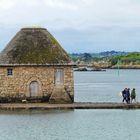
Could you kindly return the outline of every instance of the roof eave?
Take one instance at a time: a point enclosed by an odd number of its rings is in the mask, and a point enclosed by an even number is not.
[[[35,66],[39,67],[40,66],[46,67],[44,66],[75,66],[75,64],[73,63],[66,63],[64,64],[0,64],[0,67],[13,67],[22,66],[26,66],[30,67],[31,65],[31,67]]]

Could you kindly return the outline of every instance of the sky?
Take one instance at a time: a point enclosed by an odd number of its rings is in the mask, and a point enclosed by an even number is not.
[[[48,29],[51,34],[55,37],[65,50],[70,53],[74,53],[93,52],[91,53],[106,51],[114,50],[119,51],[140,51],[140,0],[0,0],[0,50],[2,50],[20,29],[24,27],[44,27]]]

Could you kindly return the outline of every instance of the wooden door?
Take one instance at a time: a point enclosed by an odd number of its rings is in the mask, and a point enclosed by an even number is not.
[[[39,90],[39,85],[37,81],[34,81],[30,83],[30,96],[33,97],[34,97],[38,96]]]
[[[56,69],[55,74],[55,84],[58,85],[63,85],[64,83],[64,73],[63,69]]]

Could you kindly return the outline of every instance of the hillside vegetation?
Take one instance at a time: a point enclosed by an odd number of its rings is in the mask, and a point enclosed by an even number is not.
[[[97,61],[105,61],[110,59],[108,58],[111,58],[115,56],[127,55],[126,54],[128,53],[126,52],[119,52],[112,50],[114,51],[108,51],[97,53],[74,53],[70,54],[70,55],[74,62],[75,61],[76,63],[77,60],[86,62]]]
[[[130,68],[135,69],[139,69],[140,67],[140,52],[129,52],[131,53],[123,52],[109,51],[107,52],[95,53],[91,53],[75,54],[71,54],[71,58],[78,64],[91,64],[96,67],[105,68],[118,68],[119,65],[120,67],[121,68],[128,69]]]
[[[137,64],[135,65],[140,64],[140,52],[131,52],[133,53],[129,53],[126,55],[115,56],[111,58],[110,59],[112,65],[116,65],[118,62],[118,61],[123,64],[125,65],[126,64],[131,64],[129,63],[133,64]]]

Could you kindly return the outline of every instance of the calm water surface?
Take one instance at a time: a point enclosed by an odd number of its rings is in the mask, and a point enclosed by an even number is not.
[[[116,70],[108,70],[105,72],[75,72],[74,77],[75,75],[75,101],[79,101],[88,102],[88,101],[95,102],[120,102],[121,100],[121,98],[119,94],[125,87],[134,88],[136,88],[137,96],[137,100],[139,100],[140,98],[140,70],[120,70],[118,76],[118,71]]]
[[[140,110],[61,110],[43,111],[39,111],[28,111],[0,112],[0,140],[140,140]],[[135,87],[138,95],[138,99],[140,99],[140,86],[140,70],[120,70],[120,76],[118,76],[116,70],[109,70],[106,72],[75,72],[75,101],[96,101],[121,102],[121,97],[117,94],[125,87]]]
[[[21,113],[15,112],[15,114],[11,114],[1,113],[0,118],[0,140],[140,140],[140,129],[139,125],[140,121],[140,110],[74,110],[64,111],[59,111],[37,112],[23,112]]]

